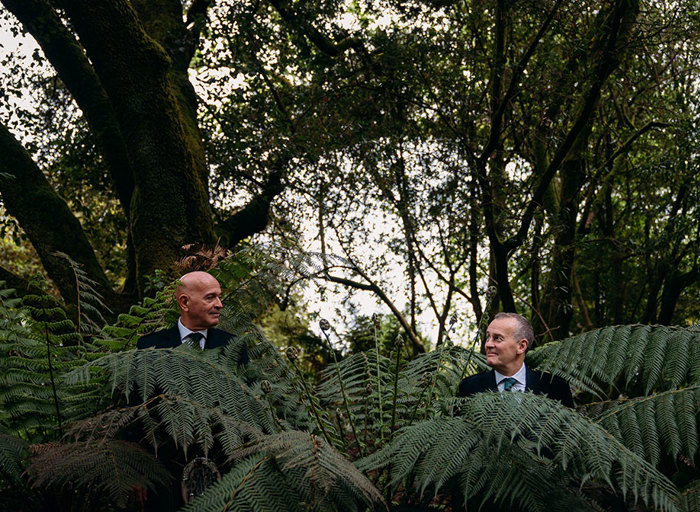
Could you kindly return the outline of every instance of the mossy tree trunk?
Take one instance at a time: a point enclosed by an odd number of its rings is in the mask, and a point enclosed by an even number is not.
[[[211,2],[195,0],[185,14],[179,0],[60,0],[0,0],[35,39],[84,114],[91,131],[94,135],[128,223],[129,272],[120,299],[113,293],[78,220],[8,130],[2,130],[2,149],[18,155],[13,161],[4,160],[3,171],[13,178],[0,180],[0,193],[10,214],[17,219],[39,254],[43,264],[66,300],[75,298],[75,285],[71,269],[52,263],[55,250],[61,250],[83,265],[89,276],[100,283],[110,306],[120,309],[119,304],[142,296],[147,276],[159,269],[170,269],[183,253],[182,246],[191,243],[214,244],[216,240],[213,213],[209,204],[208,181],[209,171],[197,117],[197,99],[187,74],[189,65],[198,43],[201,23]],[[251,201],[263,222],[248,225],[249,213],[224,219],[223,230],[234,234],[225,238],[230,246],[266,226],[270,203],[283,188],[279,169],[275,169],[273,183]],[[40,190],[43,200],[37,203],[35,196]],[[29,200],[15,200],[14,195],[23,196]]]

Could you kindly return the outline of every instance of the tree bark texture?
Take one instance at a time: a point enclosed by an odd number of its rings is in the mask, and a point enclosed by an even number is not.
[[[197,46],[202,21],[211,2],[199,1],[192,4],[185,23],[180,0],[59,0],[0,0],[36,40],[82,111],[104,159],[129,226],[128,241],[129,274],[125,290],[142,294],[146,278],[158,269],[170,269],[182,254],[182,246],[191,243],[213,244],[216,239],[208,189],[209,171],[197,118],[197,98],[188,76],[188,68]],[[6,204],[26,231],[55,283],[68,303],[75,298],[74,281],[69,269],[62,269],[51,253],[60,250],[84,265],[89,277],[108,287],[104,272],[99,265],[78,221],[11,134],[2,128],[2,145],[12,148],[13,159],[4,159],[3,166],[13,179],[3,181],[1,193]],[[285,186],[282,180],[286,161],[273,167],[265,190],[237,215],[224,221],[219,229],[229,246],[265,228],[269,220],[269,205]],[[63,234],[67,243],[60,243],[59,236],[68,226],[73,235]],[[49,223],[45,212],[49,205],[54,209]],[[40,193],[44,203],[31,202]]]

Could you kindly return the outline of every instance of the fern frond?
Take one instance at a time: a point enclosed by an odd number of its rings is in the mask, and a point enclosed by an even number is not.
[[[82,269],[82,265],[75,261],[65,253],[58,251],[56,255],[66,260],[68,265],[74,273],[78,298],[77,306],[78,312],[78,332],[84,333],[95,334],[99,332],[102,326],[107,323],[102,313],[111,313],[110,309],[104,302],[104,300],[100,293],[95,290],[100,285],[88,276],[88,274]]]
[[[139,488],[155,489],[157,485],[167,483],[170,477],[163,467],[151,456],[137,445],[123,441],[112,440],[103,442],[71,443],[67,444],[53,443],[32,446],[33,455],[27,470],[30,479],[35,486],[75,491],[79,489],[94,499],[103,494],[119,508],[126,505],[130,493]]]
[[[244,436],[256,431],[267,433],[275,432],[278,428],[265,401],[253,394],[239,374],[235,364],[230,364],[227,353],[217,349],[202,351],[184,345],[175,349],[158,349],[134,350],[108,355],[89,364],[89,366],[102,368],[109,372],[113,389],[124,394],[129,401],[135,400],[146,405],[140,415],[149,437],[156,443],[156,430],[162,426],[170,438],[185,451],[193,444],[199,444],[206,452],[212,445],[219,429],[228,425],[249,425],[245,428],[225,429],[221,435],[229,451],[240,445]],[[80,371],[69,374],[69,382],[76,381],[91,374]]]
[[[358,463],[361,470],[367,471],[386,467],[390,470],[392,483],[404,482],[407,486],[414,482],[421,491],[431,488],[436,493],[449,482],[456,481],[465,500],[481,495],[504,503],[514,502],[544,510],[550,505],[547,496],[571,491],[561,487],[569,479],[580,484],[592,479],[604,482],[623,493],[658,507],[673,511],[676,491],[672,484],[645,461],[629,450],[600,426],[556,402],[538,395],[520,394],[480,393],[461,402],[462,417],[446,417],[425,421],[400,431],[390,445]],[[530,479],[526,485],[515,487],[503,468],[512,476],[525,475]]]
[[[303,499],[288,482],[285,477],[269,459],[259,454],[254,456],[238,461],[232,470],[222,477],[220,481],[215,483],[183,509],[183,511],[200,512],[218,512],[223,510],[261,512],[276,512],[280,511],[299,512],[306,510],[302,505]]]
[[[577,387],[603,396],[607,395],[606,389],[615,387],[615,393],[630,396],[649,395],[650,393],[677,389],[700,383],[700,331],[692,328],[639,325],[624,325],[598,329],[554,343],[550,343],[528,355],[526,361],[528,365],[563,377]]]
[[[176,285],[175,281],[163,290],[157,292],[155,298],[146,298],[139,304],[131,306],[128,313],[119,314],[116,324],[106,326],[101,330],[101,335],[94,340],[94,344],[98,347],[112,351],[121,350],[134,347],[139,337],[154,331],[167,325],[172,325],[176,322],[179,315],[174,300],[174,290]]]
[[[695,480],[681,491],[679,495],[679,507],[682,512],[700,512],[700,480]]]
[[[69,421],[94,413],[102,402],[98,385],[62,385],[59,381],[60,375],[85,363],[86,348],[79,346],[80,337],[71,321],[67,319],[64,311],[58,307],[55,298],[43,294],[27,294],[13,311],[8,311],[0,298],[0,311],[4,320],[1,333],[4,342],[0,344],[0,402],[1,417],[15,431],[44,432],[49,440],[55,431],[60,434],[62,420]]]
[[[22,439],[11,435],[0,434],[0,474],[7,479],[18,482],[24,469],[24,460],[28,452],[28,443]]]
[[[698,433],[700,429],[700,384],[683,389],[663,392],[646,397],[595,403],[584,408],[584,412],[639,456],[643,457],[654,465],[659,463],[661,453],[668,453],[675,459],[680,453],[693,461],[698,451]]]
[[[381,494],[367,478],[349,461],[321,438],[312,434],[298,431],[288,431],[259,439],[240,449],[234,454],[234,458],[244,458],[256,454],[261,454],[276,461],[282,474],[292,470],[300,473],[301,479],[297,482],[291,482],[295,489],[310,500],[333,501],[333,496],[352,496],[369,506],[384,502]]]

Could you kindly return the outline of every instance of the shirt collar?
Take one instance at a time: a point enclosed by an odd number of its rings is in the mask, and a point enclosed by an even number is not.
[[[521,367],[514,375],[508,376],[502,374],[495,370],[494,369],[497,384],[500,384],[502,380],[508,377],[512,377],[516,380],[518,384],[522,385],[524,389],[526,385],[526,365],[523,363]]]
[[[184,342],[186,337],[190,334],[194,332],[200,333],[204,336],[204,340],[206,340],[208,331],[207,329],[195,331],[190,330],[182,324],[181,319],[178,319],[177,325],[179,330],[180,338],[181,343]]]

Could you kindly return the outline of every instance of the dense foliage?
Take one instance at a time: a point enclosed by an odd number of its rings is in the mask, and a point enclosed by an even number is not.
[[[700,408],[700,329],[637,325],[608,327],[549,344],[529,355],[526,364],[567,378],[575,391],[575,411],[541,396],[485,393],[465,399],[453,398],[460,379],[484,367],[479,351],[445,342],[433,351],[412,358],[402,334],[389,346],[375,345],[331,363],[320,375],[306,373],[303,363],[308,354],[293,347],[275,348],[233,301],[251,281],[236,277],[237,263],[225,260],[215,269],[221,281],[239,284],[225,290],[227,314],[222,324],[236,335],[236,342],[221,350],[200,351],[191,348],[135,350],[136,337],[173,320],[172,287],[136,306],[92,338],[81,335],[49,296],[39,290],[19,301],[4,287],[0,296],[1,373],[0,386],[0,501],[12,510],[141,510],[146,499],[171,492],[195,466],[216,469],[216,477],[193,489],[187,510],[451,510],[493,502],[511,510],[698,510],[700,483],[698,479]],[[242,343],[247,345],[252,359],[246,367],[236,367]]]
[[[283,262],[300,248],[327,256],[312,276],[345,290],[373,294],[395,316],[417,354],[425,349],[418,322],[430,315],[437,343],[444,341],[452,314],[478,320],[485,312],[484,290],[498,286],[491,309],[521,310],[535,319],[537,333],[546,342],[613,323],[689,324],[698,318],[700,191],[698,164],[698,0],[457,1],[449,0],[177,1],[1,0],[4,31],[31,35],[39,46],[27,57],[19,50],[5,54],[0,112],[0,191],[4,207],[3,246],[19,244],[20,250],[5,250],[0,276],[20,291],[26,288],[26,278],[39,261],[68,305],[77,306],[73,274],[56,254],[59,250],[80,264],[115,314],[151,293],[149,278],[158,271],[173,272],[175,261],[199,244],[229,249],[259,232],[280,244],[273,255]]]

